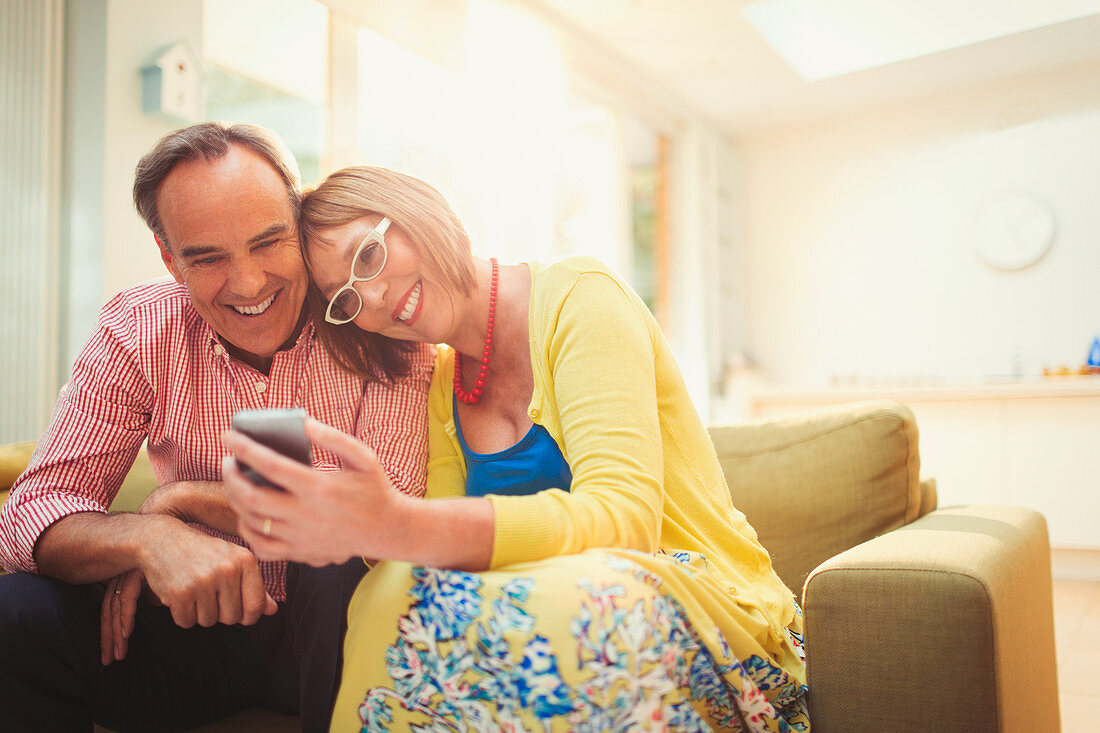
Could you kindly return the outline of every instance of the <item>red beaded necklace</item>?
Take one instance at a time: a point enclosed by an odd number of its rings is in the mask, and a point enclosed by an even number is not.
[[[454,380],[453,387],[456,398],[467,405],[473,405],[479,402],[486,384],[486,377],[491,357],[496,299],[498,283],[498,263],[496,258],[491,258],[492,275],[490,288],[488,322],[483,351],[474,387],[469,393],[464,389],[462,374],[462,355],[456,351],[455,356]]]

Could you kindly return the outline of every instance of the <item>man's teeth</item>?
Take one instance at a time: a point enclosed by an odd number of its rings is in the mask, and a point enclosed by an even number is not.
[[[398,318],[400,320],[404,321],[409,319],[413,314],[418,304],[421,291],[421,283],[418,282],[414,288],[411,294]]]
[[[263,302],[254,306],[245,307],[233,306],[235,310],[243,315],[258,315],[263,313],[272,303],[275,298],[275,293]]]

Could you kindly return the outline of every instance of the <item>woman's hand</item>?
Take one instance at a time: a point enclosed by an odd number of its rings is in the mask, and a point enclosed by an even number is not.
[[[250,544],[257,557],[265,559],[288,559],[316,566],[342,562],[354,556],[390,557],[402,539],[403,515],[410,503],[417,501],[394,489],[374,453],[352,437],[311,419],[306,422],[306,434],[314,444],[339,456],[344,466],[340,471],[321,472],[281,455],[235,431],[228,431],[222,435],[225,444],[236,457],[286,491],[255,486],[242,475],[235,461],[228,456],[223,462],[223,480],[227,498],[238,516],[238,534]]]

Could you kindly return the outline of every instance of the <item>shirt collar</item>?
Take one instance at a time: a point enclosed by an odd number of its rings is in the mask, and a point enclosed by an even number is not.
[[[227,349],[221,338],[205,320],[200,317],[201,328],[206,342],[211,353],[220,358],[227,360],[231,358]],[[306,320],[293,346],[288,349],[281,350],[276,354],[283,353],[294,355],[307,348],[312,341],[315,333],[315,328],[311,316],[307,315]]]

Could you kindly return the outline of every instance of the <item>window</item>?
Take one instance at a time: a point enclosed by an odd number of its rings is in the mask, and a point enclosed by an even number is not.
[[[322,163],[327,153],[328,61],[328,8],[315,0],[241,0],[231,3],[206,0],[204,7],[204,51],[208,118],[257,124],[273,130],[280,135],[297,160],[305,186],[315,183],[323,176]]]
[[[426,57],[369,27],[358,29],[358,159],[363,163],[397,169],[428,181],[446,196],[469,230],[476,251],[509,259],[547,259],[562,254],[585,253],[599,257],[629,280],[660,318],[666,305],[668,253],[667,139],[622,107],[574,93],[557,39],[542,23],[508,5],[489,0],[468,1],[461,64],[449,65]]]
[[[361,28],[358,33],[358,143],[359,159],[363,164],[385,167],[423,179],[441,191],[456,210],[464,193],[459,153],[461,146],[461,79],[456,72],[417,53],[368,28]]]
[[[559,160],[557,198],[557,248],[560,253],[581,252],[598,256],[624,276],[668,332],[672,325],[669,312],[669,270],[670,266],[667,187],[669,139],[635,116],[612,107],[574,98],[567,111],[566,152]]]
[[[625,123],[625,139],[630,190],[631,247],[632,263],[630,274],[632,284],[647,305],[666,329],[670,327],[670,266],[668,194],[669,139],[633,116],[627,116]]]

